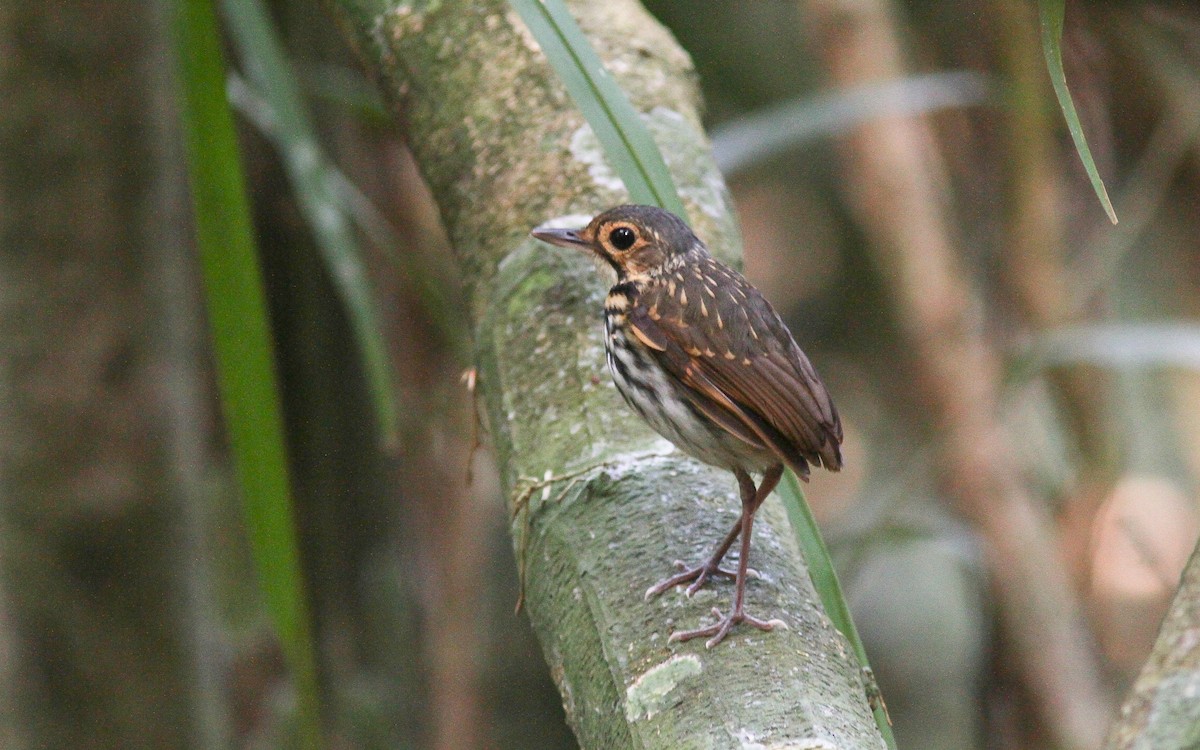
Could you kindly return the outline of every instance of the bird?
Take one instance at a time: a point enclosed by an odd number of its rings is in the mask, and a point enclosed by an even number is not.
[[[647,600],[684,583],[689,597],[716,576],[736,581],[732,606],[724,616],[714,607],[715,624],[671,633],[669,643],[704,637],[709,649],[722,642],[735,626],[743,623],[768,632],[782,622],[754,617],[744,610],[754,514],[781,479],[785,465],[806,481],[813,465],[837,472],[842,466],[840,447],[844,435],[840,419],[827,388],[779,315],[761,293],[738,272],[713,257],[707,247],[681,218],[659,207],[623,204],[596,215],[585,227],[572,229],[538,226],[531,236],[552,245],[585,251],[615,279],[603,305],[605,356],[616,388],[635,412],[685,454],[733,473],[740,491],[741,515],[708,559],[692,567],[676,561],[679,572],[651,586],[646,593]],[[736,572],[720,567],[723,558],[740,536],[741,542]]]

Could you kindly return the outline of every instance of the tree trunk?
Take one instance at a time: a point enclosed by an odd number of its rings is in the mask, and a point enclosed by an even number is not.
[[[1195,697],[1200,688],[1200,563],[1200,548],[1197,548],[1183,574],[1179,590],[1163,623],[1156,643],[1107,738],[1105,750],[1131,750],[1135,748],[1193,748],[1200,744],[1200,703]]]
[[[201,659],[200,633],[213,632],[198,581],[198,485],[211,424],[197,398],[198,307],[186,249],[183,186],[166,126],[173,94],[165,65],[165,24],[151,1],[125,5],[4,3],[0,10],[0,207],[0,563],[4,592],[4,726],[0,744],[7,748],[209,748],[220,744],[215,664]]]
[[[520,563],[526,570],[526,604],[577,735],[585,748],[778,746],[816,741],[847,748],[883,746],[867,706],[857,662],[822,612],[783,516],[771,502],[756,525],[754,566],[764,575],[748,587],[748,611],[785,620],[791,628],[767,634],[745,629],[711,652],[698,642],[667,646],[669,630],[699,625],[713,605],[726,606],[732,587],[719,583],[691,600],[676,591],[645,603],[645,588],[670,572],[673,559],[700,559],[738,516],[733,477],[674,454],[621,403],[603,367],[600,314],[604,287],[586,258],[533,242],[528,229],[550,217],[570,215],[580,222],[625,198],[598,145],[515,12],[503,1],[394,4],[383,0],[337,0],[335,7],[350,36],[403,114],[414,154],[437,200],[462,268],[476,339],[481,390],[501,471],[515,510],[512,529]],[[647,121],[670,164],[697,232],[726,258],[735,252],[736,231],[699,122],[689,60],[662,28],[633,2],[575,4],[580,24]]]

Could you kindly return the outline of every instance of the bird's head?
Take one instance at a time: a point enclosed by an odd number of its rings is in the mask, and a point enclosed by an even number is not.
[[[538,239],[559,246],[586,250],[613,269],[620,280],[654,275],[671,269],[689,253],[705,252],[703,245],[684,222],[672,213],[655,207],[640,205],[622,205],[599,214],[585,227],[578,229],[551,228],[543,226],[532,229],[532,235]]]

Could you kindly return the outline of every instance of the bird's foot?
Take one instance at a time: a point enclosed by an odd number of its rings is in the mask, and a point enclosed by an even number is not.
[[[707,649],[711,649],[721,642],[736,624],[745,623],[761,630],[769,632],[777,628],[788,629],[787,623],[779,619],[763,620],[746,614],[741,609],[736,609],[727,616],[722,616],[718,608],[712,608],[713,616],[717,618],[717,622],[712,625],[687,631],[676,631],[669,636],[668,643],[681,642],[700,637],[708,637],[705,645]]]
[[[691,582],[685,593],[690,598],[712,578],[717,577],[736,579],[736,572],[724,569],[717,564],[710,561],[700,565],[689,568],[682,560],[676,560],[673,565],[682,572],[663,580],[648,589],[645,593],[644,600],[649,600],[676,586]],[[748,569],[747,574],[752,577],[759,578],[760,574],[752,569]]]

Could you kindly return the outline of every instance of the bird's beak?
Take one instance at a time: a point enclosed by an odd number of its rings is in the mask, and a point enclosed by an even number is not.
[[[540,240],[554,245],[568,248],[591,249],[590,243],[581,237],[582,229],[574,229],[552,228],[543,225],[535,228],[531,232],[532,236]]]

